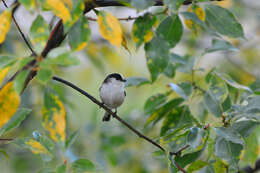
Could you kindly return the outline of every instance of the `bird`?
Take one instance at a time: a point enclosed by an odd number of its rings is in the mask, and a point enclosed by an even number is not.
[[[122,105],[126,96],[125,85],[126,80],[121,74],[117,73],[112,73],[108,75],[107,75],[99,89],[99,94],[102,101],[102,104],[105,104],[108,108],[113,109],[115,109],[115,112],[117,112],[117,108]],[[109,121],[111,117],[111,115],[107,112],[106,112],[102,120],[103,121]]]

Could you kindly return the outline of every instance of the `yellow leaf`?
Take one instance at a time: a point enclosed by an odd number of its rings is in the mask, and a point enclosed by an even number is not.
[[[125,37],[123,35],[122,45],[128,52],[130,55],[131,53],[127,45],[127,42]]]
[[[222,0],[224,1],[216,2],[217,6],[218,5],[224,8],[229,8],[232,4],[232,0]]]
[[[79,43],[78,47],[75,48],[75,51],[79,51],[86,47],[87,43],[85,42],[84,42],[80,44]]]
[[[200,7],[196,7],[195,10],[191,7],[193,6],[190,6],[187,11],[190,12],[195,12],[195,13],[197,16],[201,21],[205,21],[205,14],[204,10]],[[186,26],[194,32],[197,33],[198,29],[199,29],[199,26],[197,24],[193,24],[195,23],[191,20],[187,19],[184,20]]]
[[[71,10],[72,8],[72,4],[73,6],[72,1],[73,0],[62,0],[64,4],[66,4]]]
[[[116,18],[111,14],[107,12],[102,11],[98,13],[98,22],[101,35],[106,39],[112,44],[119,47],[121,46],[123,39],[121,27],[119,22],[117,18]]]
[[[9,67],[5,67],[4,69],[0,69],[0,84],[1,84],[9,70]]]
[[[47,149],[40,143],[39,142],[32,139],[31,139],[28,141],[24,143],[29,146],[31,150],[34,154],[44,154],[48,153]]]
[[[13,82],[9,82],[1,89],[0,94],[0,129],[6,122],[7,124],[7,121],[11,119],[11,118],[15,113],[20,103],[20,98],[18,94],[16,92],[14,88],[13,89],[14,84]]]
[[[11,20],[11,11],[7,10],[3,11],[0,15],[0,21],[1,19],[0,26],[0,45],[3,41],[4,43],[5,37],[6,39],[6,34],[7,34],[10,28]]]
[[[48,105],[44,105],[46,106],[42,109],[43,117],[43,125],[49,132],[52,139],[57,142],[60,141],[65,141],[66,135],[66,131],[65,133],[66,127],[66,113],[64,105],[62,103],[57,96],[47,94],[46,96],[45,94],[45,99],[48,100]]]
[[[62,19],[64,23],[69,22],[67,21],[71,20],[71,16],[69,11],[68,8],[67,8],[62,0],[46,0],[46,4],[53,12],[53,13]]]

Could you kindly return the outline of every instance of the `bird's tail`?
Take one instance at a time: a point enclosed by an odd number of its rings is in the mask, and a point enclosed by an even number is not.
[[[111,117],[111,115],[107,112],[106,112],[102,120],[103,121],[109,121]]]

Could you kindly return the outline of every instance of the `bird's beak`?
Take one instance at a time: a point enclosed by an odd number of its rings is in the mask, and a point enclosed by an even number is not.
[[[124,79],[123,78],[123,82],[126,82],[128,80]]]

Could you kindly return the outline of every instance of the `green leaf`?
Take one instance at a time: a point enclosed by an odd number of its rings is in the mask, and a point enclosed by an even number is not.
[[[200,145],[202,144],[202,140],[205,134],[203,129],[201,129],[197,127],[192,127],[190,130],[190,132],[187,137],[187,142],[189,145],[190,146],[195,149]]]
[[[220,117],[222,114],[222,112],[220,104],[215,96],[215,94],[214,96],[211,92],[207,92],[204,94],[203,101],[205,107],[209,112],[217,117]]]
[[[141,77],[130,77],[125,80],[127,80],[125,85],[126,87],[135,86],[140,86],[146,84],[150,82],[147,78]]]
[[[238,169],[238,163],[240,154],[244,146],[239,143],[234,143],[229,140],[226,139],[221,136],[217,135],[215,142],[214,149],[215,155],[220,158],[224,160],[229,163],[229,168],[233,170],[233,171]]]
[[[150,6],[154,5],[155,2],[150,0],[131,0],[131,4],[134,8],[139,9],[145,9],[149,7]]]
[[[29,73],[29,70],[25,70],[23,71],[17,75],[14,81],[15,88],[17,92],[17,93],[21,93],[22,90],[24,86],[24,83]]]
[[[202,173],[217,173],[213,170],[215,169],[211,166],[213,165],[209,165],[205,167],[200,171],[198,172]],[[222,173],[223,173],[223,172],[222,171]]]
[[[224,40],[214,39],[212,41],[212,47],[206,49],[205,52],[205,53],[209,53],[219,51],[235,51],[239,50],[230,43]]]
[[[29,9],[29,10],[34,8],[36,4],[35,5],[35,0],[17,0],[28,9]]]
[[[15,64],[16,61],[20,59],[11,56],[1,55],[0,58],[0,68],[3,69],[4,68],[12,65]]]
[[[243,155],[242,153],[242,156],[241,161],[242,159],[244,163],[245,161],[245,164],[249,164],[253,166],[254,166],[259,154],[258,146],[259,144],[258,140],[258,136],[256,132],[253,133],[245,139],[245,150]]]
[[[227,97],[223,103],[222,104],[223,111],[225,112],[231,108],[232,104],[232,102],[230,96],[227,96]]]
[[[214,73],[217,75],[226,82],[226,83],[235,88],[244,90],[248,91],[252,93],[252,91],[249,87],[239,84],[235,81],[229,76],[227,74],[223,74],[216,72]]]
[[[56,173],[66,173],[66,164],[63,164],[59,166],[56,168]]]
[[[73,52],[74,51],[79,51],[83,49],[87,44],[87,43],[90,38],[90,34],[91,32],[88,25],[88,21],[84,15],[82,16],[81,16],[79,20],[73,25],[68,34],[69,44]]]
[[[192,90],[192,86],[191,84],[187,82],[182,82],[184,83],[177,84],[171,83],[169,84],[172,90],[176,92],[179,96],[185,99],[188,99],[190,95]]]
[[[218,158],[216,158],[216,161],[213,165],[215,173],[221,173],[229,171],[227,169],[228,164],[227,166],[225,163],[224,163]]]
[[[192,163],[200,157],[204,150],[205,149],[201,149],[201,150],[191,153],[186,154],[182,156],[176,156],[175,161],[180,164],[180,166],[184,167],[187,166],[187,165]]]
[[[250,85],[251,91],[252,89],[254,93],[258,95],[260,95],[260,79],[256,79],[256,81]]]
[[[187,55],[182,58],[179,55],[178,61],[180,61],[179,65],[177,67],[177,71],[185,73],[189,73],[189,75],[192,71],[195,63],[195,58],[191,56]],[[178,57],[175,56],[174,58],[177,60],[176,58]],[[170,55],[171,57],[171,54]]]
[[[65,148],[69,148],[75,141],[79,134],[79,130],[78,130],[74,132],[68,137],[70,138],[66,139],[65,144]]]
[[[31,41],[38,52],[42,51],[47,41],[50,34],[49,31],[48,24],[41,15],[38,15],[32,24],[30,29],[30,33]]]
[[[173,99],[160,106],[159,109],[155,110],[150,116],[147,120],[146,123],[146,125],[150,124],[152,121],[154,125],[155,124],[162,118],[167,115],[167,113],[171,112],[172,111],[177,107],[183,102],[183,99],[181,98],[176,98],[178,99]]]
[[[146,43],[150,41],[151,40],[153,36],[153,32],[152,30],[155,25],[156,25],[157,21],[157,20],[156,16],[149,14],[151,13],[146,13],[146,14],[137,18],[134,23],[132,29],[132,36],[134,41],[135,41],[137,49],[138,48],[143,44],[141,43]]]
[[[180,19],[178,15],[171,15],[173,16],[169,16],[161,22],[156,31],[157,36],[164,40],[168,42],[171,48],[175,47],[177,44],[181,39],[183,31],[183,27]]]
[[[6,157],[5,158],[7,161],[9,159],[9,155],[8,154],[4,149],[0,149],[0,154],[1,154]]]
[[[234,16],[228,9],[220,7],[221,6],[211,5],[207,5],[205,11],[206,9],[206,20],[208,24],[218,32],[223,35],[229,36],[235,38],[240,37],[244,37],[244,33],[243,29],[241,25],[236,19]]]
[[[164,136],[168,131],[172,132],[174,132],[167,135],[167,138],[174,135],[178,132],[182,130],[183,130],[183,126],[185,128],[191,127],[193,122],[191,116],[191,115],[187,107],[176,107],[181,103],[178,101],[182,101],[180,99],[176,99],[169,103],[174,103],[174,104],[170,105],[173,106],[168,110],[169,112],[166,116],[163,122],[160,133],[160,136]],[[158,117],[155,118],[159,118],[161,116],[162,116],[167,113],[166,111],[162,112],[162,111],[156,114],[158,114]],[[176,103],[178,104],[174,105],[175,103]],[[169,105],[171,104],[166,104]]]
[[[195,161],[189,165],[188,169],[187,167],[187,172],[190,173],[194,173],[192,172],[197,171],[201,169],[207,165],[208,165],[208,163],[204,161],[198,160]]]
[[[164,71],[164,73],[167,77],[172,78],[175,76],[176,67],[175,64],[174,64],[171,62],[169,62],[168,65]]]
[[[216,131],[217,136],[218,136],[225,139],[227,141],[229,141],[233,143],[244,145],[244,141],[241,138],[241,137],[238,132],[233,130],[233,129],[223,127],[219,127],[215,129]]]
[[[244,141],[242,140],[240,134],[239,136],[238,132],[232,130],[231,128],[219,127],[220,128],[216,128],[216,138],[214,148],[215,155],[223,160],[224,160],[229,163],[230,166],[229,167],[230,170],[237,171],[238,167],[238,163],[241,151],[242,151],[244,145]]]
[[[184,0],[163,0],[164,5],[165,5],[174,11],[177,11],[181,6],[183,4]]]
[[[211,75],[210,80],[209,92],[213,95],[214,95],[214,96],[219,103],[223,103],[227,97],[229,93],[228,90],[226,83],[220,78],[213,73],[213,75]]]
[[[165,102],[167,99],[167,95],[163,94],[158,94],[154,95],[148,98],[144,105],[144,110],[145,114],[149,114],[156,110],[157,109],[158,109],[161,104],[165,103]]]
[[[164,73],[167,77],[172,78],[175,76],[176,71],[180,64],[186,64],[186,61],[180,56],[176,54],[172,53],[170,53],[169,56],[169,61],[168,65],[164,71]]]
[[[22,68],[23,67],[31,61],[34,60],[35,57],[24,57],[23,59],[22,57],[20,61],[19,59],[19,68]]]
[[[60,47],[52,50],[48,55],[46,59],[42,62],[41,63],[42,66],[43,64],[48,67],[48,66],[53,65],[58,65],[68,67],[66,66],[76,65],[80,64],[80,62],[77,57],[65,48],[61,47]]]
[[[54,168],[43,167],[45,168],[41,168],[37,173],[57,173],[52,169]]]
[[[31,110],[29,109],[23,108],[19,108],[21,109],[18,109],[14,116],[0,129],[0,136],[15,128],[19,127],[19,126],[24,119],[30,114]]]
[[[87,171],[95,171],[95,165],[90,161],[86,159],[79,159],[75,161],[72,164],[72,172],[75,173],[83,173]]]
[[[164,72],[164,71],[168,65],[169,61],[169,54],[168,56],[170,46],[168,42],[158,37],[154,37],[150,42],[145,45],[146,57],[147,61],[147,65],[151,75],[151,79],[153,83],[157,78],[159,74]]]
[[[75,24],[80,17],[81,16],[83,15],[83,12],[85,8],[84,7],[84,1],[80,0],[75,0],[77,1],[73,1],[71,13],[72,20],[66,25],[65,23],[65,30],[66,32],[69,28],[70,27]]]
[[[49,67],[44,66],[40,66],[40,70],[38,70],[37,74],[36,79],[43,84],[47,84],[47,82],[48,82],[52,79],[53,73],[52,69]]]
[[[247,137],[252,133],[255,128],[259,126],[260,122],[253,119],[251,120],[239,120],[233,123],[232,126],[232,130],[233,130],[237,132],[243,137]]]

